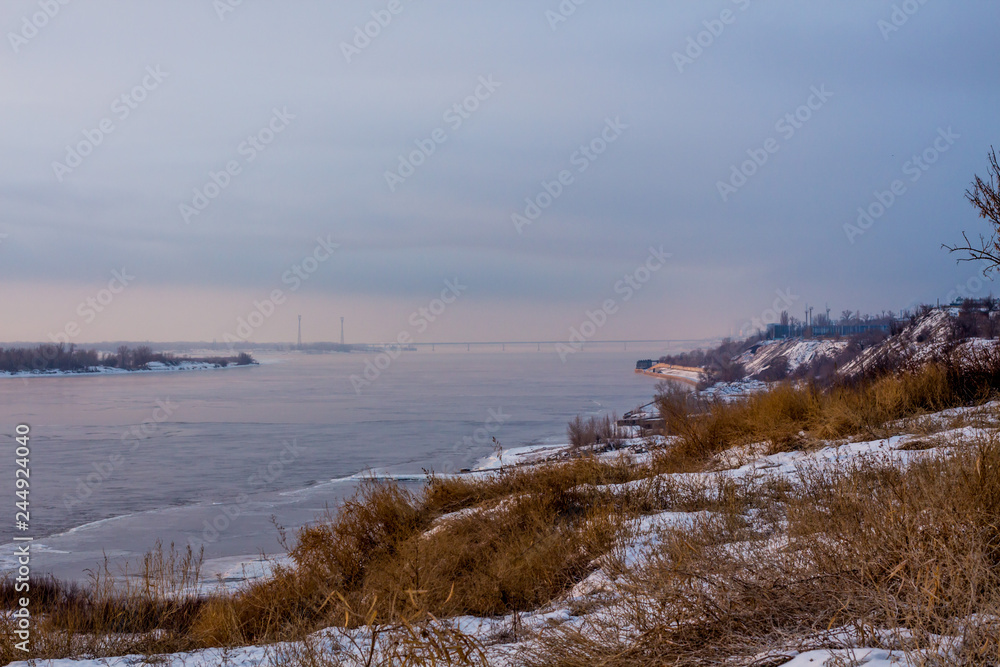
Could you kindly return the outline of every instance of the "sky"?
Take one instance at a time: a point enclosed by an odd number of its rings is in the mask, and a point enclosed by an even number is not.
[[[801,318],[805,308],[877,312],[1000,290],[940,247],[989,230],[963,196],[975,174],[985,175],[989,145],[1000,142],[995,36],[1000,4],[986,0],[826,1],[739,0],[693,1],[522,0],[486,1],[387,0],[339,2],[284,0],[5,0],[0,11],[0,117],[0,341],[294,341],[300,314],[304,341],[338,340],[343,316],[347,342],[419,341],[686,339],[731,335],[784,309]]]

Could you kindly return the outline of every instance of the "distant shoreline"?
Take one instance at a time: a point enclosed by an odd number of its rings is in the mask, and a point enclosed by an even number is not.
[[[176,356],[170,353],[154,352],[150,347],[145,345],[132,349],[125,345],[120,346],[115,353],[101,353],[96,350],[77,349],[75,345],[53,344],[43,344],[36,347],[0,348],[0,377],[54,377],[72,375],[103,375],[142,372],[168,372],[198,370],[208,370],[233,366],[257,365],[256,361],[249,353],[243,352],[231,357],[217,356],[198,357],[194,356]]]
[[[14,372],[6,371],[0,371],[0,378],[31,378],[54,377],[89,376],[115,376],[152,373],[163,373],[218,370],[237,368],[247,368],[260,365],[258,361],[248,364],[223,364],[204,362],[184,362],[174,365],[163,364],[152,368],[144,368],[126,369],[104,366],[96,366],[75,370],[58,370],[54,369],[19,371]]]
[[[666,380],[671,380],[697,387],[699,376],[703,369],[687,367],[675,366],[668,364],[657,363],[647,369],[636,369],[635,373]]]

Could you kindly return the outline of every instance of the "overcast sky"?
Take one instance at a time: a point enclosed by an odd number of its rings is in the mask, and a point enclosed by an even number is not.
[[[337,340],[340,316],[346,317],[348,341],[386,341],[408,331],[416,340],[564,340],[592,316],[593,339],[695,338],[727,334],[779,304],[800,317],[805,307],[880,311],[948,297],[961,284],[985,294],[995,287],[939,247],[986,228],[962,195],[975,173],[985,174],[990,143],[1000,144],[1000,99],[995,40],[1000,4],[986,0],[867,2],[565,0],[312,2],[280,0],[163,0],[147,2],[6,0],[2,6],[0,168],[0,340],[47,340],[63,331],[75,343],[108,340],[221,340],[246,320],[254,341],[293,341],[299,313],[307,340]]]

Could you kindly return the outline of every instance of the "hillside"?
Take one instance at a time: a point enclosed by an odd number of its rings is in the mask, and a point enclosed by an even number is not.
[[[916,368],[929,361],[946,359],[950,354],[969,360],[995,350],[999,312],[988,308],[948,308],[929,309],[901,324],[898,333],[875,338],[870,335],[838,338],[794,338],[748,342],[745,350],[731,356],[731,367],[739,369],[739,376],[709,386],[709,393],[740,393],[733,388],[742,385],[759,389],[761,381],[776,381],[786,379],[817,379],[831,382],[834,378],[855,379],[867,370],[886,367],[899,369]]]
[[[736,361],[744,367],[747,376],[754,376],[764,372],[780,359],[787,360],[787,373],[795,373],[798,369],[814,363],[820,359],[835,359],[847,348],[847,341],[837,340],[793,338],[795,339],[763,341],[736,357]]]

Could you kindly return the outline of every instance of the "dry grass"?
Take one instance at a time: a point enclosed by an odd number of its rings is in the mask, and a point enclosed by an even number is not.
[[[693,530],[667,533],[648,566],[615,573],[623,578],[614,612],[603,615],[585,632],[558,629],[548,633],[527,662],[534,665],[573,666],[753,664],[782,664],[792,650],[859,645],[901,649],[925,665],[1000,665],[1000,484],[1000,443],[983,441],[950,458],[924,458],[904,470],[883,461],[865,460],[848,469],[803,471],[800,487],[783,489],[772,501],[783,510],[769,517],[758,514],[750,522],[739,503],[719,506]],[[939,637],[958,637],[960,649],[950,653]]]
[[[578,489],[582,485],[624,479],[620,466],[581,460],[529,470],[511,470],[481,481],[432,478],[424,494],[418,499],[392,483],[367,482],[336,516],[302,531],[291,553],[296,567],[280,570],[273,580],[252,586],[232,598],[216,600],[206,608],[194,626],[202,640],[217,643],[248,643],[296,638],[308,631],[345,622],[344,609],[371,609],[376,623],[398,623],[400,618],[429,613],[439,617],[464,614],[489,615],[535,609],[587,575],[590,562],[610,548],[629,510],[624,503],[593,503],[594,493]],[[446,511],[469,510],[441,521],[430,531],[433,521]]]
[[[457,656],[455,665],[477,656],[473,640],[433,620],[462,614],[493,615],[532,610],[548,602],[587,575],[594,560],[609,550],[639,508],[631,498],[608,499],[592,488],[597,485],[629,481],[650,473],[623,461],[603,462],[586,457],[533,468],[511,468],[487,477],[431,477],[424,491],[414,494],[391,482],[367,481],[339,511],[300,531],[290,554],[295,565],[277,568],[272,579],[251,584],[234,593],[195,598],[183,593],[196,583],[200,560],[195,554],[159,549],[148,555],[136,576],[111,576],[106,567],[86,586],[65,585],[52,580],[33,582],[35,624],[32,657],[142,655],[293,640],[305,642],[297,648],[283,648],[279,664],[326,664],[310,634],[329,626],[381,636],[379,652],[395,655],[390,664],[406,664],[401,655],[420,656],[413,638],[428,639],[424,649]],[[12,585],[0,586],[0,603],[13,606]],[[25,656],[0,653],[7,661]]]
[[[172,544],[167,550],[158,545],[145,557],[138,572],[112,572],[107,564],[93,571],[88,586],[67,585],[50,578],[30,580],[32,622],[32,657],[119,655],[134,653],[147,655],[184,650],[195,646],[189,636],[190,627],[206,602],[193,593],[201,565],[201,556],[188,549],[179,552]],[[13,580],[0,581],[0,607],[14,608],[16,598],[24,594],[15,591]],[[5,640],[0,646],[2,664],[27,657]]]
[[[907,431],[911,421],[925,414],[959,406],[984,403],[1000,389],[1000,352],[988,352],[969,358],[950,356],[910,371],[874,374],[854,381],[822,388],[814,384],[796,385],[786,383],[736,402],[694,400],[683,392],[664,393],[657,398],[667,433],[679,436],[677,444],[658,459],[657,469],[663,472],[682,472],[702,469],[717,453],[735,447],[765,442],[768,453],[808,449],[811,443],[851,437],[878,438]]]
[[[413,615],[397,614],[393,623],[378,623],[375,608],[363,613],[345,608],[345,618],[342,626],[303,637],[299,642],[275,645],[270,655],[271,667],[369,667],[380,665],[404,667],[429,665],[484,666],[488,664],[484,648],[476,639],[425,612]],[[360,622],[352,627],[351,616],[356,616]]]
[[[622,459],[610,461],[601,461],[591,457],[582,457],[559,465],[525,468],[508,468],[500,475],[484,477],[432,477],[423,500],[425,507],[434,512],[447,513],[510,497],[542,491],[551,494],[559,494],[582,485],[601,485],[627,482],[644,477],[649,472]]]

